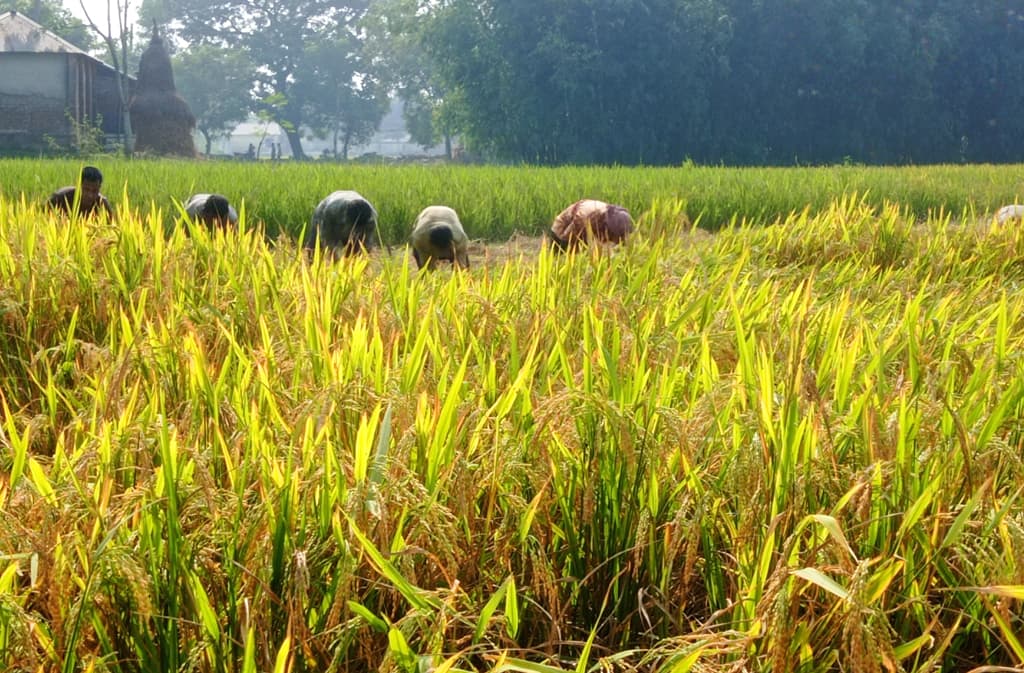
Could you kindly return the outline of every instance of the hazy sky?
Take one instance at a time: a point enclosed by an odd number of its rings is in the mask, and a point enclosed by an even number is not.
[[[94,21],[101,29],[106,30],[107,23],[108,5],[111,11],[116,13],[119,1],[122,6],[127,2],[129,7],[130,21],[134,23],[137,17],[137,9],[142,0],[81,0],[63,0],[63,5],[74,15],[84,21],[85,15],[81,8],[83,3]],[[117,33],[117,17],[113,16],[111,24],[114,32]]]

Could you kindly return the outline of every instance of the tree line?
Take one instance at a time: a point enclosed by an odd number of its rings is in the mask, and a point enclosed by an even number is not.
[[[171,36],[178,89],[191,105],[208,143],[253,111],[284,128],[294,157],[303,158],[302,139],[311,135],[333,138],[338,156],[376,131],[393,95],[401,98],[412,139],[426,147],[442,141],[487,161],[547,164],[676,164],[687,161],[736,165],[778,165],[850,162],[878,164],[1021,161],[1024,134],[1024,2],[1014,0],[538,0],[141,0],[140,24],[159,25]],[[48,1],[14,0],[37,8]]]
[[[1024,140],[1024,2],[999,0],[550,0],[453,0],[418,5],[432,7],[417,30],[439,80],[457,107],[462,132],[478,149],[499,159],[548,163],[623,163],[672,164],[684,161],[736,164],[1002,162],[1022,160]]]

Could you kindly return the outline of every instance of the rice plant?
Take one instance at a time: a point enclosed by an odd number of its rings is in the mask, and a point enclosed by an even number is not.
[[[627,246],[559,255],[550,250],[475,265],[469,272],[416,272],[406,251],[333,261],[306,257],[288,237],[268,241],[245,208],[239,232],[184,231],[127,182],[118,220],[64,221],[5,191],[0,202],[0,657],[14,671],[598,671],[921,671],[1024,666],[1022,472],[1024,234],[939,210],[921,219],[909,206],[851,191],[817,208],[797,208],[768,222],[732,217],[712,235],[693,227],[691,206],[665,196],[633,204],[645,226]],[[387,207],[415,210],[431,188]],[[177,165],[152,165],[183,185]]]
[[[584,167],[547,168],[528,166],[386,165],[274,162],[208,162],[103,158],[104,191],[120,210],[158,211],[167,231],[175,225],[182,204],[194,192],[220,192],[247,211],[248,226],[264,232],[272,241],[280,236],[296,241],[308,227],[314,207],[324,197],[338,189],[355,189],[378,209],[381,240],[388,245],[405,244],[421,208],[435,203],[455,208],[470,238],[502,242],[514,234],[539,235],[562,209],[581,198],[594,198],[626,206],[636,219],[653,210],[657,220],[673,224],[672,210],[685,220],[713,232],[741,219],[764,224],[806,211],[813,216],[844,196],[858,193],[867,204],[881,209],[887,202],[898,203],[916,220],[947,215],[978,220],[1003,205],[1024,200],[1024,165],[989,165],[900,167],[732,168],[686,164],[679,167]],[[25,198],[29,203],[40,203],[57,187],[74,181],[81,169],[81,160],[0,159],[0,194],[12,202]]]

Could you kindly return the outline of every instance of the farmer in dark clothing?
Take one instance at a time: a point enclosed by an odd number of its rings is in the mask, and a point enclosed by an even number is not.
[[[188,216],[194,221],[203,223],[210,229],[232,229],[237,227],[238,221],[238,215],[225,196],[218,194],[201,193],[192,196],[185,205],[185,210]]]
[[[81,172],[80,186],[67,186],[57,190],[47,199],[47,205],[54,210],[69,215],[73,213],[81,217],[88,217],[102,210],[106,212],[108,216],[112,218],[114,214],[110,202],[100,191],[103,179],[102,174],[98,168],[91,166],[85,166]],[[75,210],[77,198],[77,210]]]
[[[311,224],[303,247],[312,250],[318,245],[333,255],[348,255],[367,251],[375,246],[377,235],[377,213],[372,204],[358,193],[350,190],[340,190],[330,194],[319,203],[314,210]]]

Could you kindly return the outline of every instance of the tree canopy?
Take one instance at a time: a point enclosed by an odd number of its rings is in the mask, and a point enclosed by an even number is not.
[[[1024,4],[990,0],[512,0],[144,0],[142,16],[161,19],[188,51],[203,46],[244,53],[252,67],[254,106],[286,129],[295,157],[302,157],[301,138],[307,132],[354,141],[377,128],[389,93],[402,99],[412,139],[425,146],[457,135],[459,144],[484,158],[502,162],[668,164],[692,160],[704,163],[757,164],[996,162],[1021,161],[1024,154],[1024,49]]]
[[[452,156],[452,137],[462,130],[459,102],[441,78],[439,68],[427,55],[425,30],[430,22],[424,21],[420,0],[375,0],[363,23],[367,37],[366,54],[385,74],[391,88],[403,104],[403,117],[411,140],[426,149],[435,146],[440,140],[445,142],[448,158]]]
[[[779,164],[854,161],[880,163],[1020,160],[1024,151],[1024,118],[1020,114],[1024,85],[1024,7],[1000,0],[906,0],[653,0],[448,0],[444,2],[388,0],[416,19],[414,34],[440,87],[458,104],[466,143],[496,160],[548,163],[675,163],[689,159],[740,164]]]
[[[255,70],[245,52],[208,45],[198,45],[176,55],[173,59],[174,70],[178,89],[187,102],[196,118],[196,128],[203,136],[205,143],[205,154],[209,154],[214,139],[229,132],[236,124],[245,120],[252,108],[251,90],[255,79]]]
[[[367,0],[292,0],[285,3],[278,0],[159,0],[160,10],[146,9],[150,15],[161,15],[173,22],[169,26],[177,38],[193,46],[204,45],[244,51],[255,68],[254,92],[257,106],[282,126],[288,137],[293,157],[305,158],[301,142],[304,126],[324,118],[322,97],[312,95],[324,86],[348,86],[357,88],[363,73],[359,59],[358,23],[366,10]],[[315,59],[323,50],[339,43],[351,45],[350,49],[333,51],[340,60],[327,79]],[[349,80],[338,79],[341,73],[357,73]]]

